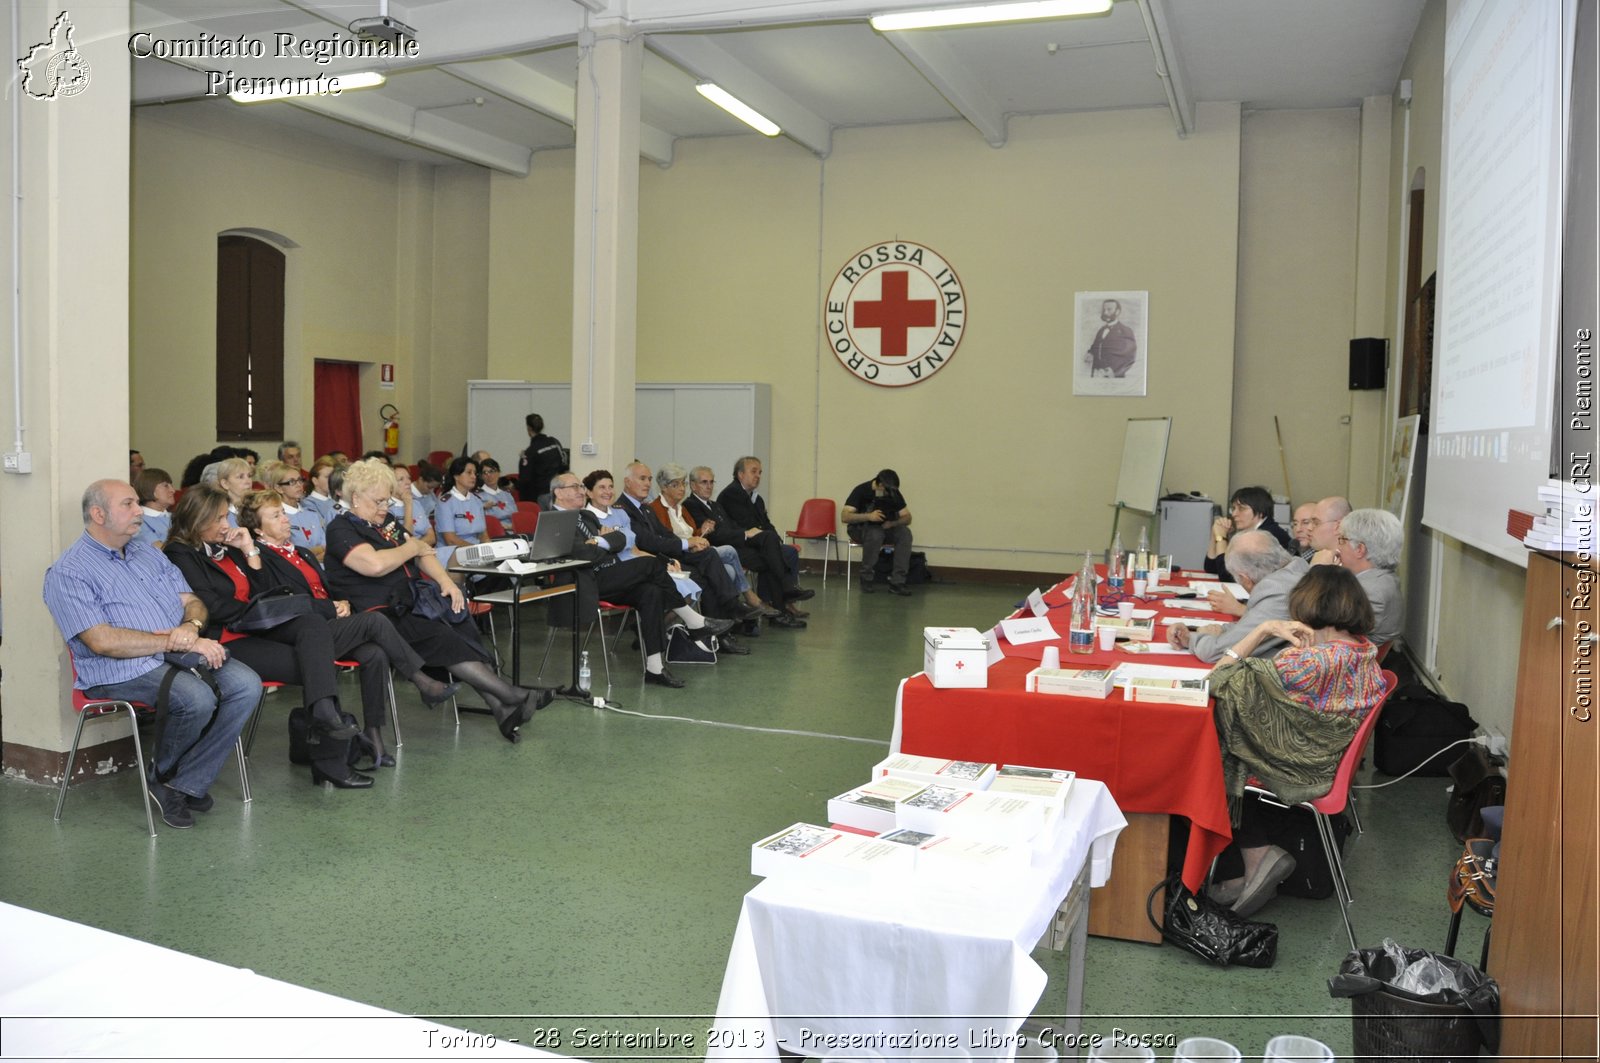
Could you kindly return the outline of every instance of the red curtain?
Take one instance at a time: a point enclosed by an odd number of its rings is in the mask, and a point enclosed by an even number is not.
[[[315,406],[314,415],[314,454],[319,456],[341,449],[355,459],[364,451],[360,407],[359,364],[317,360],[314,367]],[[312,458],[308,456],[305,460],[308,466]]]

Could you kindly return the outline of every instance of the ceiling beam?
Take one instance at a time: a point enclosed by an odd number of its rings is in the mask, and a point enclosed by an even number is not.
[[[707,38],[695,36],[660,34],[647,36],[646,43],[651,50],[678,65],[694,77],[712,81],[780,126],[784,135],[805,147],[820,158],[826,158],[831,152],[831,125]]]
[[[953,52],[936,35],[924,32],[889,32],[882,34],[977,130],[991,147],[1000,148],[1006,144],[1007,132],[1005,116],[999,104],[988,91],[981,86],[968,68],[957,60]]]
[[[526,176],[531,170],[532,151],[529,147],[474,130],[434,114],[418,110],[380,95],[352,93],[338,97],[297,97],[252,106],[276,106],[285,104],[459,159],[515,176]]]
[[[575,126],[575,90],[572,86],[534,70],[511,58],[445,65],[439,68],[475,86],[571,126]],[[646,123],[640,123],[640,155],[664,167],[672,163],[675,137]]]

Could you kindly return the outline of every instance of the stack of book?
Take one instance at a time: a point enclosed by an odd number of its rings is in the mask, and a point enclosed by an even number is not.
[[[978,839],[953,837],[906,829],[882,833],[881,841],[903,846],[914,854],[914,871],[919,876],[954,885],[993,883],[997,874],[1011,876],[1025,872],[1030,865],[1031,853],[1027,847],[1009,845]]]
[[[915,865],[915,854],[906,847],[879,839],[810,824],[797,823],[752,845],[751,874],[763,877],[798,875],[852,882],[887,873],[909,873]]]
[[[1209,700],[1209,682],[1203,679],[1179,679],[1144,677],[1131,677],[1127,680],[1126,697],[1131,701],[1206,706]]]
[[[1049,817],[1048,807],[1038,799],[1010,794],[984,792],[932,784],[896,804],[896,828],[967,838],[974,838],[1009,844],[1025,844],[1031,842],[1041,831]]]
[[[1545,511],[1544,515],[1533,518],[1521,541],[1531,548],[1564,552],[1593,551],[1595,547],[1596,494],[1590,485],[1550,479],[1537,490],[1539,501]],[[1508,530],[1518,526],[1508,517]]]
[[[922,784],[939,783],[975,790],[985,790],[996,775],[996,764],[949,760],[901,753],[892,755],[874,766],[872,773],[874,777],[893,776],[918,782]]]
[[[889,775],[880,777],[867,784],[830,799],[828,803],[828,814],[830,822],[869,831],[875,834],[895,829],[895,804],[919,791],[926,782]]]
[[[987,792],[1016,795],[1039,801],[1046,805],[1054,816],[1063,813],[1076,774],[1069,770],[1032,767],[1020,765],[1005,765],[999,769]]]
[[[1094,626],[1097,630],[1109,628],[1115,632],[1115,637],[1132,641],[1147,642],[1152,641],[1155,628],[1155,620],[1153,615],[1143,617],[1137,616],[1124,620],[1117,616],[1102,617],[1098,616],[1094,618]]]
[[[1115,683],[1115,668],[1096,668],[1080,669],[1039,667],[1029,672],[1025,678],[1025,691],[1044,694],[1065,695],[1102,699],[1107,697]]]

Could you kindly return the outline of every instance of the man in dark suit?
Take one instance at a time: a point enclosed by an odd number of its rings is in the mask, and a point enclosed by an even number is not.
[[[628,514],[638,550],[676,560],[690,573],[703,590],[702,612],[742,620],[760,617],[764,613],[761,609],[745,602],[723,565],[723,558],[707,539],[695,535],[686,539],[673,535],[646,506],[653,482],[650,468],[639,461],[626,466],[622,491],[615,503]]]
[[[1134,363],[1137,351],[1137,342],[1133,331],[1119,320],[1122,309],[1119,301],[1115,299],[1105,299],[1102,304],[1101,316],[1103,324],[1098,330],[1088,350],[1091,366],[1091,375],[1097,375],[1103,370],[1116,378],[1123,378]]]
[[[764,500],[758,492],[763,470],[759,459],[748,455],[735,462],[734,481],[713,500],[710,493],[715,482],[710,470],[702,466],[691,473],[691,495],[684,504],[703,529],[707,520],[713,522],[711,529],[703,531],[713,543],[727,543],[737,550],[742,563],[757,574],[759,593],[768,603],[785,611],[771,621],[778,627],[804,627],[803,614],[796,603],[813,598],[815,592],[798,586],[798,550],[785,545],[768,515]]]

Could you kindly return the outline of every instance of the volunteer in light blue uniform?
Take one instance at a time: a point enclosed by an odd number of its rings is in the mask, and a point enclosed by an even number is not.
[[[447,471],[453,488],[436,504],[433,517],[437,541],[435,545],[436,554],[441,564],[448,567],[451,557],[459,546],[478,544],[485,539],[485,512],[482,500],[473,492],[477,482],[477,463],[470,457],[461,456],[453,459]]]

